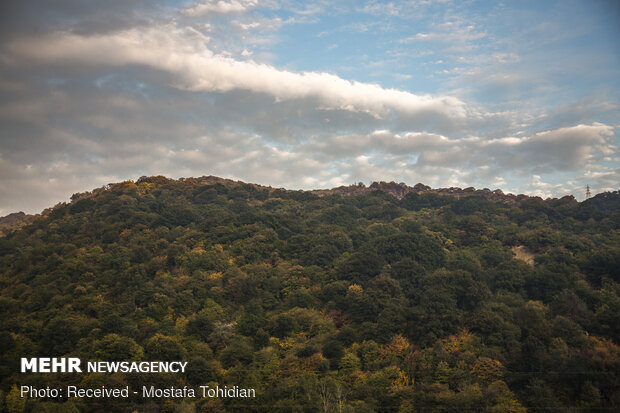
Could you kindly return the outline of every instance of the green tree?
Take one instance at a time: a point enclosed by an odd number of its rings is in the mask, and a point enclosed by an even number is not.
[[[175,337],[170,337],[157,333],[146,342],[145,349],[146,356],[151,360],[170,361],[176,361],[184,359],[186,355],[186,351],[182,345]]]
[[[27,397],[21,397],[20,391],[15,383],[9,392],[6,397],[5,403],[7,412],[12,413],[20,413],[24,412],[26,407]]]
[[[98,359],[108,361],[131,360],[138,361],[142,359],[144,354],[142,347],[136,343],[133,339],[115,334],[108,334],[98,341],[94,343],[94,356]]]

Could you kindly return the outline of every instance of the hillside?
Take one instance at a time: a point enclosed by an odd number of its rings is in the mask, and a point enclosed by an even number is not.
[[[0,237],[1,237],[22,227],[33,221],[37,217],[34,215],[28,215],[20,211],[21,212],[12,213],[6,216],[0,217]]]
[[[315,191],[293,191],[211,177],[176,179],[145,177],[74,195],[71,202],[54,207],[0,239],[0,401],[6,409],[18,402],[13,385],[106,387],[232,385],[256,389],[257,399],[216,398],[160,399],[27,399],[24,411],[270,411],[426,412],[431,411],[617,411],[620,407],[620,192],[605,193],[580,203],[571,197],[550,200],[470,188],[432,189],[423,185],[379,183]],[[92,360],[187,360],[189,369],[183,374],[19,374],[19,357],[66,356]]]

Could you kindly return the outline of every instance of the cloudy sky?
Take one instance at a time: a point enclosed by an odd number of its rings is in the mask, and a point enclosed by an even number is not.
[[[434,187],[473,186],[548,197],[572,194],[583,200],[586,183],[596,192],[619,189],[620,176],[620,8],[614,0],[483,1],[469,0],[351,1],[235,0],[171,1],[3,0],[0,4],[0,215],[21,210],[32,214],[67,198],[73,193],[144,175],[165,175],[173,178],[211,175],[288,188],[321,188],[380,180],[426,184]]]

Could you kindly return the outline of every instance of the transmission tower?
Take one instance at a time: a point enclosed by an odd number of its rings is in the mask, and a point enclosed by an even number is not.
[[[590,198],[591,197],[591,193],[590,188],[588,183],[586,186],[586,199]]]

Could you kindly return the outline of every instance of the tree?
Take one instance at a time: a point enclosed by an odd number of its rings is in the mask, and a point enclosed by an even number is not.
[[[351,373],[360,369],[361,365],[360,359],[352,353],[346,353],[341,359],[338,368],[340,372],[346,375]]]
[[[152,360],[171,361],[176,361],[184,359],[186,355],[186,351],[176,338],[167,336],[157,333],[146,342],[145,351],[147,357]]]
[[[26,407],[27,397],[21,397],[20,391],[15,383],[11,388],[10,392],[7,394],[5,402],[7,412],[12,413],[20,413],[24,412]]]
[[[109,334],[94,343],[94,354],[97,359],[108,361],[131,360],[138,361],[143,358],[143,349],[133,339],[121,336],[117,334]]]

